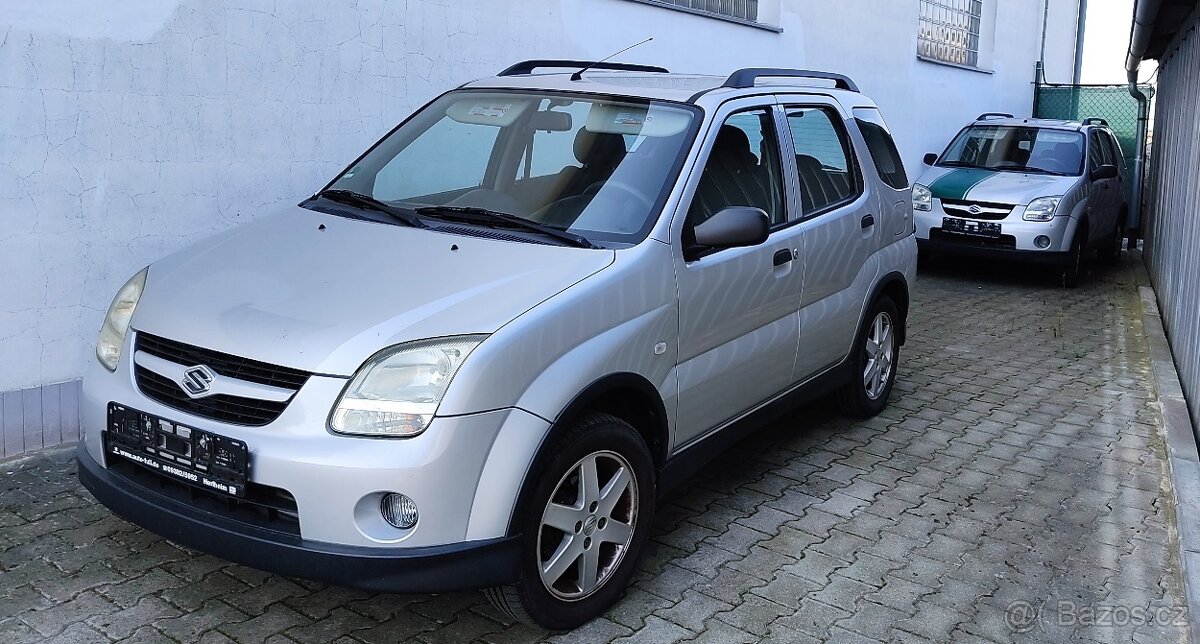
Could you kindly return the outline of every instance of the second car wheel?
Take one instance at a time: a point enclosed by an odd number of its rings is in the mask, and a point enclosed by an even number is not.
[[[893,300],[885,296],[877,299],[869,310],[864,328],[859,333],[850,357],[853,379],[837,392],[837,399],[843,411],[854,417],[865,418],[878,414],[886,405],[896,378],[896,368],[899,356],[899,341],[904,323]]]
[[[520,577],[515,585],[489,589],[486,594],[494,606],[515,618],[553,630],[572,629],[601,614],[620,598],[634,572],[648,536],[654,514],[656,494],[653,461],[642,437],[626,422],[609,414],[593,413],[578,419],[557,441],[540,465],[533,471],[515,523],[523,535]]]

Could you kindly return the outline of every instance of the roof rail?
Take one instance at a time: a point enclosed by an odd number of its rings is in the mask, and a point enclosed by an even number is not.
[[[986,120],[990,118],[1015,118],[1013,114],[1008,113],[992,112],[988,112],[980,115],[976,120],[981,121]]]
[[[578,69],[586,67],[590,69],[599,69],[617,71],[627,71],[661,73],[670,73],[666,68],[656,66],[614,62],[585,61],[580,60],[538,59],[519,62],[496,74],[500,77],[527,75],[531,74],[535,69],[546,68]]]
[[[1083,126],[1095,125],[1108,126],[1109,124],[1105,119],[1096,117],[1085,118],[1082,122]]]
[[[757,79],[767,77],[780,77],[809,78],[835,81],[835,87],[854,92],[859,92],[859,88],[850,78],[845,75],[821,71],[780,68],[747,68],[737,70],[730,75],[723,86],[729,88],[753,88]]]

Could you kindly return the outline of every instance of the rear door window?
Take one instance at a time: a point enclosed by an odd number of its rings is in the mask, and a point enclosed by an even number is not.
[[[815,216],[852,200],[860,194],[862,183],[846,132],[839,117],[826,107],[787,106],[787,120],[794,146],[801,187],[802,212],[805,217]]]

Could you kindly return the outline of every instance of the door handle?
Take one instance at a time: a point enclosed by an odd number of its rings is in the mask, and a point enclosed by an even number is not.
[[[868,214],[861,218],[861,228],[865,230],[875,225],[875,221],[874,217],[872,214]]]
[[[793,260],[793,252],[787,249],[782,249],[775,252],[773,258],[773,267],[779,267]]]

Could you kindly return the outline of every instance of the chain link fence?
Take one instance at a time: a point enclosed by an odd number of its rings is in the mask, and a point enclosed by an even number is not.
[[[1139,104],[1129,93],[1128,85],[1045,85],[1036,86],[1033,114],[1037,118],[1072,120],[1080,120],[1091,117],[1103,118],[1118,138],[1126,163],[1125,187],[1127,200],[1132,204],[1134,185],[1140,178],[1135,176],[1135,160],[1139,150],[1146,143],[1138,139],[1138,124]],[[1144,85],[1140,88],[1149,98],[1152,94],[1152,86]]]

